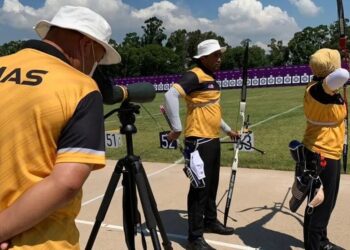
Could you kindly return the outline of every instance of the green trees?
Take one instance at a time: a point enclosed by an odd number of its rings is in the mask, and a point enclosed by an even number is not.
[[[0,56],[3,56],[11,54],[17,52],[22,46],[24,42],[24,41],[19,40],[17,41],[11,41],[0,46]]]
[[[324,25],[322,25],[315,27],[307,27],[300,32],[295,33],[294,37],[289,41],[288,46],[290,53],[290,59],[291,64],[306,64],[311,54],[312,54],[317,50],[321,48],[326,47],[330,44],[330,35],[328,26]]]
[[[155,44],[162,46],[163,41],[168,37],[164,33],[165,28],[161,25],[163,25],[163,21],[162,21],[156,17],[151,17],[144,22],[145,26],[140,27],[144,30],[144,34],[141,40],[142,41],[142,45]]]
[[[271,54],[267,55],[267,61],[269,62],[270,66],[280,66],[288,64],[288,61],[290,52],[288,47],[283,45],[283,41],[277,41],[276,39],[272,38],[269,45],[268,46],[270,49],[270,53]]]
[[[146,76],[168,74],[180,74],[193,64],[192,58],[197,52],[197,44],[206,39],[217,39],[222,46],[227,46],[227,50],[222,59],[222,70],[226,70],[237,69],[241,67],[244,49],[241,45],[233,47],[226,42],[224,37],[218,35],[212,31],[204,32],[200,30],[188,31],[184,29],[175,30],[168,37],[165,33],[166,28],[163,25],[163,21],[154,16],[144,21],[142,28],[143,34],[139,35],[135,32],[131,32],[126,34],[122,42],[119,44],[111,38],[110,43],[121,55],[123,61],[117,65],[103,66],[102,68],[106,75],[114,77]],[[307,27],[301,31],[294,34],[293,38],[286,45],[272,37],[266,49],[252,44],[249,51],[249,67],[259,67],[307,64],[310,55],[320,48],[326,47],[333,48],[338,48],[338,29],[339,23],[337,21],[329,25],[320,25],[316,27]],[[23,41],[11,41],[0,46],[0,56],[10,54],[17,51],[22,47]],[[350,37],[350,29],[348,26],[346,32]],[[350,41],[348,41],[348,48],[350,45]]]

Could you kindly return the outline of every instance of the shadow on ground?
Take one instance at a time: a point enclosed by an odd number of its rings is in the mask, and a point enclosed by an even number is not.
[[[243,227],[236,228],[235,233],[242,241],[245,245],[256,248],[273,250],[288,249],[292,249],[292,247],[303,247],[303,242],[296,238],[285,233],[269,229],[264,227],[277,213],[282,213],[288,216],[292,216],[300,222],[302,230],[302,221],[297,217],[291,213],[282,211],[280,207],[279,208],[279,203],[275,203],[275,206],[271,207],[263,206],[265,207],[249,208],[238,212],[245,212],[253,209],[256,211],[268,211],[270,212],[259,219]]]
[[[181,210],[163,210],[165,211],[160,211],[160,215],[167,234],[170,235],[170,240],[176,242],[184,248],[186,247],[187,241],[187,232],[188,228],[187,219],[187,211]],[[184,237],[183,238],[179,237],[171,237],[171,235],[184,235]]]
[[[286,216],[290,216],[299,222],[301,230],[302,230],[303,221],[297,216],[290,211],[288,207],[284,206],[291,188],[289,188],[282,202],[274,202],[274,206],[268,207],[267,205],[260,207],[254,207],[245,209],[238,212],[239,213],[243,213],[252,210],[256,212],[263,211],[268,211],[268,213],[263,216],[259,219],[248,224],[243,227],[236,228],[235,233],[242,241],[246,245],[255,248],[273,250],[282,250],[292,249],[292,247],[303,247],[303,241],[300,240],[292,236],[279,231],[272,230],[265,227],[265,225],[275,217],[278,213],[282,214]],[[237,221],[230,217],[229,217],[230,220]]]
[[[261,207],[256,207],[248,208],[238,212],[239,213],[244,213],[253,210],[256,212],[267,212],[261,218],[250,223],[243,227],[239,227],[235,229],[235,233],[242,241],[244,245],[256,248],[272,250],[282,250],[293,249],[293,247],[303,248],[303,242],[300,240],[292,236],[285,233],[269,229],[264,226],[273,219],[276,214],[281,214],[292,217],[299,222],[301,231],[303,222],[299,217],[294,214],[286,207],[284,205],[289,192],[288,190],[283,202],[274,202],[274,205],[270,207],[266,205]],[[187,225],[187,211],[181,210],[165,210],[159,212],[166,232],[169,236],[170,240],[178,243],[184,248],[186,244],[186,237],[181,238],[179,237],[171,237],[171,235],[187,235],[188,226]],[[236,220],[230,217],[229,218],[233,224]],[[218,212],[223,212],[219,210]]]

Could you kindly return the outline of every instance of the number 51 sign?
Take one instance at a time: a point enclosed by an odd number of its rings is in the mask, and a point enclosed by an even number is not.
[[[113,130],[111,131],[105,131],[105,144],[106,148],[120,148],[118,147],[122,146],[122,135],[117,130]]]

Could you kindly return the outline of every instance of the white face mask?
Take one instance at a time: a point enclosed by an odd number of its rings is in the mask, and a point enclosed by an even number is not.
[[[99,63],[95,62],[89,74],[90,77],[92,77],[94,73],[94,72],[96,69],[98,65],[98,64]]]
[[[98,65],[98,61],[97,63],[94,50],[93,44],[92,47],[92,51],[93,55],[94,63],[91,70],[88,75],[91,77],[93,76],[94,72],[96,69]],[[85,74],[85,64],[84,55],[82,59],[83,63],[82,61],[83,65],[83,71]]]
[[[93,54],[94,64],[89,74],[89,75],[91,78],[98,64],[98,62],[96,60],[94,49],[93,43],[92,45],[92,50]]]

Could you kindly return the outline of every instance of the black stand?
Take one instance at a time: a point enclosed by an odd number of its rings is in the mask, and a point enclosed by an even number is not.
[[[135,119],[134,113],[139,113],[140,106],[127,102],[123,102],[119,109],[113,110],[105,115],[105,119],[114,113],[118,111],[118,116],[122,125],[120,131],[121,134],[125,134],[126,138],[127,154],[124,158],[118,160],[96,217],[96,220],[86,246],[85,250],[91,250],[100,227],[104,219],[114,193],[122,173],[123,173],[123,222],[125,239],[128,249],[135,250],[135,236],[137,233],[137,225],[140,224],[140,215],[137,208],[137,200],[136,187],[138,192],[141,202],[145,218],[146,224],[151,236],[154,249],[160,250],[161,248],[156,228],[158,226],[163,242],[162,244],[165,250],[171,250],[172,246],[165,232],[150,185],[140,159],[140,157],[133,155],[133,149],[132,134],[138,132],[134,125]],[[145,250],[147,247],[142,233],[142,243]]]

